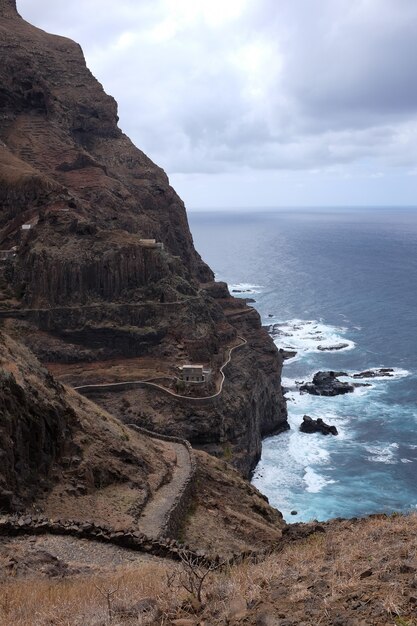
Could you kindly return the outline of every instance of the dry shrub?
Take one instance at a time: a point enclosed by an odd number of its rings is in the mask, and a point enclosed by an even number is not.
[[[179,599],[177,595],[170,590],[166,582],[166,566],[149,563],[142,566],[125,566],[116,569],[114,574],[57,580],[37,579],[12,579],[2,584],[0,590],[2,600],[0,604],[0,626],[7,626],[82,626],[102,626],[109,622],[107,602],[98,588],[104,591],[117,588],[117,593],[111,598],[112,606],[122,605],[127,607],[135,605],[141,599],[151,597],[156,599],[162,611],[171,612],[175,609]],[[140,623],[135,619],[134,624]]]
[[[202,606],[195,609],[200,619],[213,626],[227,623],[231,601],[235,598],[244,599],[250,609],[265,600],[299,620],[308,607],[321,617],[313,623],[332,624],[334,615],[346,611],[359,602],[364,608],[361,618],[377,615],[375,623],[416,625],[408,598],[417,588],[417,515],[387,518],[371,518],[354,523],[349,521],[330,524],[324,532],[287,544],[280,552],[271,555],[258,565],[247,561],[233,567],[225,567],[212,573],[205,581]],[[0,597],[0,626],[101,626],[108,623],[108,612],[105,597],[97,591],[97,586],[104,590],[119,587],[113,601],[128,607],[147,597],[156,599],[163,615],[161,623],[168,624],[170,619],[184,615],[188,593],[172,581],[181,574],[181,564],[166,562],[121,566],[111,575],[92,576],[53,581],[41,579],[34,580],[10,579],[2,586]],[[126,626],[141,624],[140,620],[117,617],[112,623]]]

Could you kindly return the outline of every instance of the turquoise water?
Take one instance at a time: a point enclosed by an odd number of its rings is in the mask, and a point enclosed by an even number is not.
[[[285,363],[283,384],[287,389],[290,432],[265,440],[262,458],[252,480],[289,521],[322,520],[337,516],[358,516],[374,512],[415,509],[417,503],[417,210],[347,210],[336,211],[218,212],[190,213],[189,218],[196,247],[221,280],[226,280],[231,288],[241,291],[238,295],[253,297],[264,324],[279,324],[273,337],[278,347],[295,347],[298,357]],[[302,395],[295,389],[295,380],[310,380],[315,372],[322,369],[341,370],[351,373],[377,367],[394,367],[394,378],[371,380],[372,386],[355,390],[353,394],[329,398]],[[337,425],[339,437],[301,434],[298,427],[305,413]],[[341,342],[348,344],[342,351],[320,352],[317,345],[330,345]]]

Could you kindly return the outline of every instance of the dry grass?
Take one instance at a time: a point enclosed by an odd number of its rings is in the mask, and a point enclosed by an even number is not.
[[[167,580],[167,567],[154,564],[144,564],[139,567],[125,566],[117,569],[112,575],[58,580],[37,579],[33,580],[10,580],[1,586],[0,607],[0,626],[88,626],[101,626],[110,622],[105,595],[107,591],[118,589],[112,599],[112,607],[131,607],[142,599],[150,597],[155,598],[162,611],[167,613],[175,610],[178,600],[176,591],[170,589]],[[116,613],[111,623],[136,624],[142,623],[136,618],[126,618],[121,623]]]
[[[261,563],[255,564],[248,562],[211,574],[203,591],[204,605],[196,609],[199,621],[212,625],[227,624],[230,617],[230,608],[235,598],[247,603],[247,612],[234,623],[255,624],[259,613],[267,609],[277,619],[284,618],[292,624],[339,624],[360,624],[416,626],[417,604],[417,515],[387,518],[372,518],[355,522],[334,522],[327,525],[325,533],[317,533],[305,539],[293,541]],[[95,626],[109,624],[105,598],[98,590],[118,589],[114,603],[130,607],[145,597],[155,598],[162,612],[155,624],[169,624],[172,618],[187,615],[184,605],[188,593],[180,586],[178,574],[174,580],[171,575],[181,567],[167,562],[163,564],[132,565],[120,567],[112,575],[56,581],[42,580],[10,580],[3,584],[0,603],[0,625],[33,626]],[[115,616],[113,624],[141,624],[140,618]]]

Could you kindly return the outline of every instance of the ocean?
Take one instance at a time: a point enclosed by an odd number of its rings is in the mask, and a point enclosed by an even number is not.
[[[196,248],[216,273],[216,278],[227,282],[234,295],[253,298],[264,325],[274,326],[274,341],[278,347],[295,349],[298,355],[284,363],[283,384],[287,391],[290,431],[264,440],[262,457],[252,481],[283,514],[288,522],[360,516],[372,513],[416,510],[417,503],[417,209],[377,209],[218,211],[190,212],[189,221]],[[394,368],[393,377],[369,379],[371,386],[358,388],[353,393],[334,397],[318,397],[298,392],[294,381],[309,381],[318,370],[342,371],[349,375],[372,368]],[[304,413],[337,426],[339,436],[300,433],[299,428]],[[320,351],[317,347],[345,344],[342,350]]]

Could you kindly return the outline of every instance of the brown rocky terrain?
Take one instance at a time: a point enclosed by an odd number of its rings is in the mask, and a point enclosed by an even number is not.
[[[0,449],[2,461],[0,468],[0,514],[16,511],[35,519],[40,515],[50,519],[100,524],[119,530],[136,529],[150,536],[157,536],[164,531],[165,512],[169,510],[186,482],[193,479],[193,487],[181,506],[180,535],[192,549],[227,558],[243,550],[260,550],[280,538],[284,526],[281,515],[269,506],[265,498],[228,464],[201,452],[193,462],[198,468],[195,476],[184,446],[168,438],[157,439],[123,425],[118,419],[55,380],[28,350],[0,332],[0,415]],[[212,527],[201,522],[213,519]]]
[[[223,393],[215,402],[195,410],[144,391],[126,397],[138,421],[185,437],[219,455],[226,444],[232,452],[231,461],[248,476],[260,455],[261,436],[287,428],[286,411],[280,385],[281,357],[266,332],[262,329],[257,313],[243,302],[230,297],[226,287],[213,282],[213,274],[194,249],[183,203],[169,184],[166,174],[130,142],[117,126],[117,105],[87,69],[80,47],[68,39],[46,33],[30,25],[17,14],[15,0],[0,0],[0,248],[6,252],[1,263],[0,296],[0,317],[4,330],[33,350],[66,383],[102,382],[106,364],[118,363],[117,380],[131,380],[131,366],[134,361],[135,373],[146,377],[151,359],[153,376],[177,375],[179,364],[198,361],[213,369],[216,384],[222,359],[239,335],[247,334],[248,345],[232,362]],[[144,239],[155,239],[164,247],[145,244]],[[124,399],[119,395],[111,404],[113,408]]]
[[[415,626],[417,622],[417,515],[407,516],[375,516],[361,520],[337,520],[323,524],[297,525],[285,535],[279,550],[257,564],[247,561],[209,574],[203,586],[201,604],[183,588],[185,565],[141,555],[115,547],[61,537],[47,536],[2,539],[0,543],[2,590],[0,601],[0,624],[19,626],[43,626],[47,624],[93,625],[110,623],[105,594],[111,591],[112,622],[123,626],[150,625],[205,626],[209,625],[282,626]]]
[[[164,174],[118,130],[116,105],[87,69],[79,46],[30,26],[17,14],[15,0],[0,0],[0,248],[0,316],[5,332],[0,332],[0,626],[96,626],[105,624],[201,626],[231,624],[266,626],[417,625],[417,516],[385,516],[286,526],[279,515],[228,461],[248,476],[259,454],[262,436],[286,427],[286,413],[280,385],[282,361],[254,310],[229,295],[226,285],[213,283],[213,275],[194,250],[183,205]],[[212,383],[200,392],[184,389],[182,399],[148,386],[96,391],[91,400],[75,392],[70,386],[176,376],[178,364],[197,360],[213,368]],[[178,536],[188,547],[166,538],[144,538],[139,528],[145,515],[148,529],[174,504],[182,515]],[[184,436],[218,458],[197,450],[169,435]],[[133,423],[168,435],[160,438],[126,425]],[[224,371],[225,379],[220,393],[220,369],[240,341]],[[199,595],[194,584],[212,566]],[[149,247],[140,240],[153,237],[165,247]],[[41,366],[28,347],[49,367]],[[164,380],[170,391],[179,389]],[[2,516],[16,510],[20,516]]]
[[[27,349],[1,333],[0,338],[1,385],[0,392],[0,451],[2,462],[0,468],[0,511],[29,511],[70,518],[76,513],[78,519],[93,519],[121,524],[133,523],[154,491],[171,477],[173,462],[168,449],[161,443],[146,438],[123,426],[118,420],[95,405],[54,380]]]

